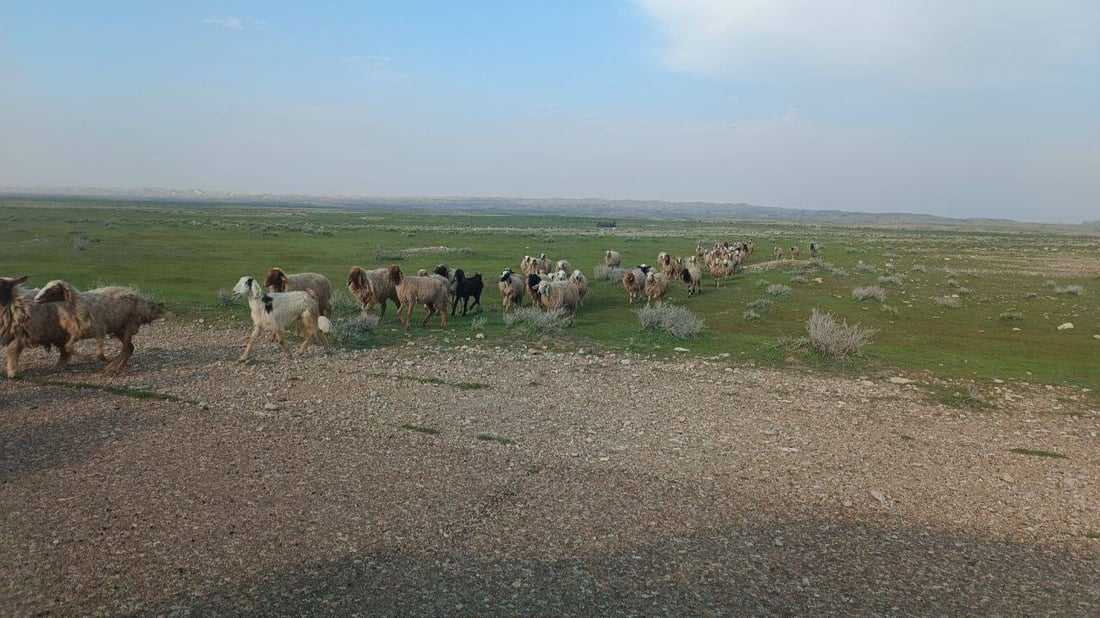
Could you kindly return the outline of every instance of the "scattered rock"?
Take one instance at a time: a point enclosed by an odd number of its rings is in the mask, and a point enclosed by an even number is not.
[[[1057,327],[1058,330],[1069,330],[1074,328],[1074,326],[1071,322],[1067,322],[1062,324]]]
[[[882,491],[876,490],[872,490],[870,493],[872,497],[882,504],[886,504],[886,495]]]
[[[690,350],[686,348],[680,347],[675,347],[674,350],[676,352],[690,352]]]
[[[267,411],[276,411],[281,408],[275,403],[269,402],[264,404],[263,409]]]
[[[894,384],[902,385],[911,384],[916,381],[906,378],[902,377],[890,377],[888,381]]]

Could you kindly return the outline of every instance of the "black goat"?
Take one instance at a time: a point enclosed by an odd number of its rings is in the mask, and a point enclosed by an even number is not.
[[[468,308],[476,307],[480,308],[480,298],[484,285],[481,273],[477,273],[467,279],[462,269],[458,269],[454,271],[454,298],[452,308],[452,316],[454,316],[460,298],[463,303],[463,311],[462,315],[466,317],[470,297],[474,302]]]

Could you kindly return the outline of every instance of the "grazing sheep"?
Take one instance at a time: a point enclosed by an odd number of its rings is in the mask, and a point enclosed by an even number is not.
[[[566,274],[566,279],[568,276],[574,269],[570,262],[568,260],[562,259],[563,260],[558,260],[554,266],[554,270],[557,272],[564,271]]]
[[[792,246],[789,250],[790,260],[793,261],[799,258],[800,252],[800,248],[796,246]]]
[[[809,246],[810,253],[812,258],[819,258],[821,250],[821,246],[813,242],[811,242]]]
[[[629,303],[632,305],[637,298],[643,294],[644,283],[646,274],[649,270],[648,266],[643,264],[638,267],[629,270],[624,273],[622,281],[623,287],[628,291]]]
[[[611,250],[605,250],[604,255],[604,265],[612,268],[621,266],[622,255],[619,251]]]
[[[683,267],[683,259],[680,257],[674,257],[665,252],[661,252],[658,257],[658,263],[662,273],[671,280],[679,277]]]
[[[568,280],[577,288],[579,296],[579,301],[582,305],[588,289],[588,280],[581,270],[578,269],[573,271]]]
[[[387,306],[387,301],[392,301],[399,310],[400,305],[395,288],[388,278],[388,268],[382,268],[366,271],[357,266],[353,266],[348,273],[347,286],[351,294],[360,301],[363,307],[363,313],[369,312],[376,304],[380,306],[379,320],[383,319]]]
[[[462,269],[455,270],[455,287],[451,315],[454,316],[458,302],[461,299],[463,303],[463,310],[462,315],[466,317],[467,311],[467,303],[472,297],[474,301],[470,308],[477,307],[480,309],[480,296],[483,290],[484,285],[481,273],[477,273],[468,279]]]
[[[651,271],[646,274],[644,286],[644,292],[647,298],[647,307],[654,301],[663,303],[668,293],[670,285],[670,279],[663,272]]]
[[[58,303],[58,318],[60,326],[70,334],[63,350],[69,355],[73,354],[75,344],[82,339],[96,338],[100,359],[107,361],[103,353],[103,340],[109,335],[115,336],[122,344],[122,349],[116,357],[108,361],[107,373],[114,374],[122,370],[127,364],[135,349],[132,340],[142,325],[148,324],[164,315],[163,305],[153,301],[133,288],[112,286],[81,292],[66,282],[59,280],[53,280],[45,285],[34,297],[36,303]]]
[[[681,273],[681,276],[690,297],[701,292],[701,288],[702,270],[695,256],[691,256]]]
[[[39,346],[46,348],[56,347],[60,352],[56,367],[60,369],[68,365],[71,355],[66,346],[70,334],[60,326],[58,310],[59,303],[34,303],[34,292],[21,289],[21,284],[26,281],[27,276],[16,278],[0,278],[0,346],[4,346],[5,350],[7,375],[9,379],[17,376],[19,356],[24,348]]]
[[[331,298],[332,294],[330,281],[323,275],[316,273],[287,274],[281,268],[271,268],[266,277],[264,285],[268,291],[283,293],[293,291],[300,291],[311,292],[318,302],[318,309],[321,315],[328,315],[332,312]]]
[[[521,307],[526,286],[523,278],[509,268],[502,271],[501,277],[498,283],[498,288],[501,294],[503,311],[507,312],[509,308]]]
[[[327,352],[329,344],[325,334],[331,330],[331,323],[328,318],[320,314],[320,306],[318,300],[311,292],[299,290],[286,292],[266,292],[252,276],[242,276],[234,288],[233,293],[235,298],[247,297],[254,326],[242,354],[237,362],[242,363],[248,360],[254,344],[262,331],[272,332],[287,360],[292,356],[286,341],[285,330],[293,324],[300,322],[304,326],[305,338],[299,349],[299,355],[304,355],[315,338],[319,338]]]
[[[551,312],[561,310],[569,314],[569,324],[573,326],[576,310],[579,303],[579,293],[576,286],[568,281],[540,281],[537,286],[537,290],[542,307],[546,310]]]
[[[773,251],[774,259],[777,261],[782,259],[783,255],[783,251],[782,247],[776,246]]]
[[[426,311],[426,315],[422,323],[422,327],[437,313],[441,316],[440,329],[445,328],[447,318],[446,307],[448,303],[449,285],[446,278],[438,275],[422,276],[405,276],[396,264],[389,267],[388,278],[394,284],[401,306],[398,310],[398,315],[401,319],[405,329],[409,329],[411,322],[411,313],[415,305],[423,305]],[[406,313],[402,319],[402,310]]]

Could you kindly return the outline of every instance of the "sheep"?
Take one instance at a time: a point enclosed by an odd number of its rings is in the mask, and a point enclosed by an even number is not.
[[[579,303],[582,305],[588,289],[588,280],[581,270],[577,269],[569,276],[569,281],[577,288],[579,296]]]
[[[234,298],[247,297],[254,326],[243,352],[236,362],[243,363],[248,360],[254,344],[262,331],[272,332],[287,360],[292,356],[286,341],[285,330],[291,325],[299,322],[304,326],[305,338],[299,349],[299,355],[304,355],[315,338],[319,338],[327,352],[330,348],[325,334],[331,330],[331,323],[328,318],[320,314],[320,304],[311,291],[266,292],[253,277],[243,275],[233,289]]]
[[[574,269],[570,262],[568,260],[562,259],[563,260],[558,260],[554,266],[554,270],[558,272],[563,271],[566,273],[566,279],[569,275]]]
[[[527,294],[531,301],[532,306],[541,306],[540,296],[538,290],[538,285],[543,281],[549,281],[549,276],[532,273],[526,276],[526,288]]]
[[[783,256],[783,250],[781,246],[776,246],[773,250],[774,259],[777,261],[781,260]]]
[[[731,277],[734,267],[732,260],[724,259],[723,260],[719,260],[709,265],[710,274],[716,279],[716,287],[720,287],[720,283],[721,279]]]
[[[445,328],[447,319],[446,307],[448,303],[449,291],[449,284],[446,278],[438,275],[420,276],[405,276],[398,265],[394,264],[389,267],[388,278],[394,284],[401,306],[398,311],[398,316],[401,320],[405,330],[409,330],[411,322],[411,313],[415,305],[423,305],[426,311],[426,315],[422,323],[423,327],[437,312],[440,316],[440,329]],[[402,319],[402,309],[406,313]]]
[[[570,276],[570,272],[565,270],[558,270],[548,277],[552,281],[564,281],[568,280]]]
[[[663,303],[668,293],[670,285],[670,279],[663,273],[655,271],[651,271],[646,274],[643,290],[647,298],[647,308],[654,301]]]
[[[661,252],[658,256],[658,263],[662,272],[671,280],[679,277],[683,267],[683,259],[680,257],[674,257],[665,252]]]
[[[481,273],[477,273],[468,279],[462,269],[455,270],[455,288],[451,314],[453,318],[459,299],[463,301],[463,316],[467,315],[467,304],[471,297],[475,302],[469,308],[478,307],[480,310],[480,296],[483,290],[484,285]]]
[[[380,306],[379,320],[383,318],[387,308],[387,301],[392,301],[399,310],[401,305],[392,282],[388,278],[388,268],[381,268],[365,271],[357,266],[353,266],[348,273],[347,286],[352,295],[360,301],[363,306],[363,313],[369,312],[376,304]]]
[[[576,310],[579,302],[579,293],[577,287],[568,281],[540,281],[537,286],[538,293],[542,307],[548,311],[565,311],[569,316],[569,326],[574,324]]]
[[[644,264],[638,267],[626,271],[623,276],[622,283],[623,287],[628,291],[629,302],[632,306],[634,302],[643,292],[645,276],[650,268]]]
[[[320,315],[327,316],[332,312],[331,298],[332,294],[330,281],[323,275],[316,273],[302,273],[289,275],[279,268],[274,267],[269,270],[263,285],[271,292],[311,291],[317,302]]]
[[[681,273],[681,277],[685,284],[689,296],[693,296],[698,293],[701,293],[701,286],[702,270],[695,256],[691,256]]]
[[[70,334],[60,326],[58,310],[59,303],[34,303],[35,291],[21,289],[21,285],[28,278],[24,276],[16,278],[0,278],[0,345],[5,347],[7,378],[15,378],[18,371],[18,361],[23,348],[39,346],[46,348],[56,347],[60,353],[56,367],[62,370],[68,363],[72,354],[65,348]]]
[[[135,349],[132,340],[142,325],[149,324],[164,315],[164,305],[153,301],[134,288],[112,286],[81,292],[71,285],[61,280],[53,280],[46,284],[33,298],[36,303],[57,303],[59,324],[69,335],[64,347],[64,352],[71,355],[77,342],[83,339],[95,338],[99,349],[99,359],[108,362],[106,372],[114,375],[126,367]],[[114,335],[123,345],[118,355],[108,361],[103,353],[103,341],[107,335]]]
[[[809,247],[811,258],[819,258],[822,247],[818,243],[811,242]]]
[[[526,286],[523,278],[514,272],[509,268],[502,270],[501,278],[498,283],[498,288],[502,297],[502,307],[504,312],[507,312],[509,308],[521,307]]]
[[[796,246],[792,246],[789,250],[790,260],[793,261],[799,258],[800,252],[800,248]]]
[[[610,268],[617,267],[621,265],[622,256],[620,252],[615,250],[605,250],[604,255],[604,262],[605,266]]]

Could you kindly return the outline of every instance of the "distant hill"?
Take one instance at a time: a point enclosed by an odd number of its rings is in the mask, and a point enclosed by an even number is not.
[[[214,192],[197,189],[170,189],[154,188],[110,189],[87,187],[71,187],[58,189],[14,188],[0,190],[0,198],[151,201],[213,205],[266,206],[376,210],[412,210],[497,214],[512,213],[587,216],[606,218],[638,217],[647,219],[706,220],[734,220],[762,223],[789,223],[827,225],[941,228],[972,227],[1002,229],[1040,226],[1054,228],[1090,230],[1100,228],[1100,221],[1089,221],[1080,225],[1024,223],[1008,219],[976,218],[953,218],[911,213],[870,213],[835,210],[814,210],[761,206],[742,203],[678,202],[583,198],[430,197],[380,197]]]

